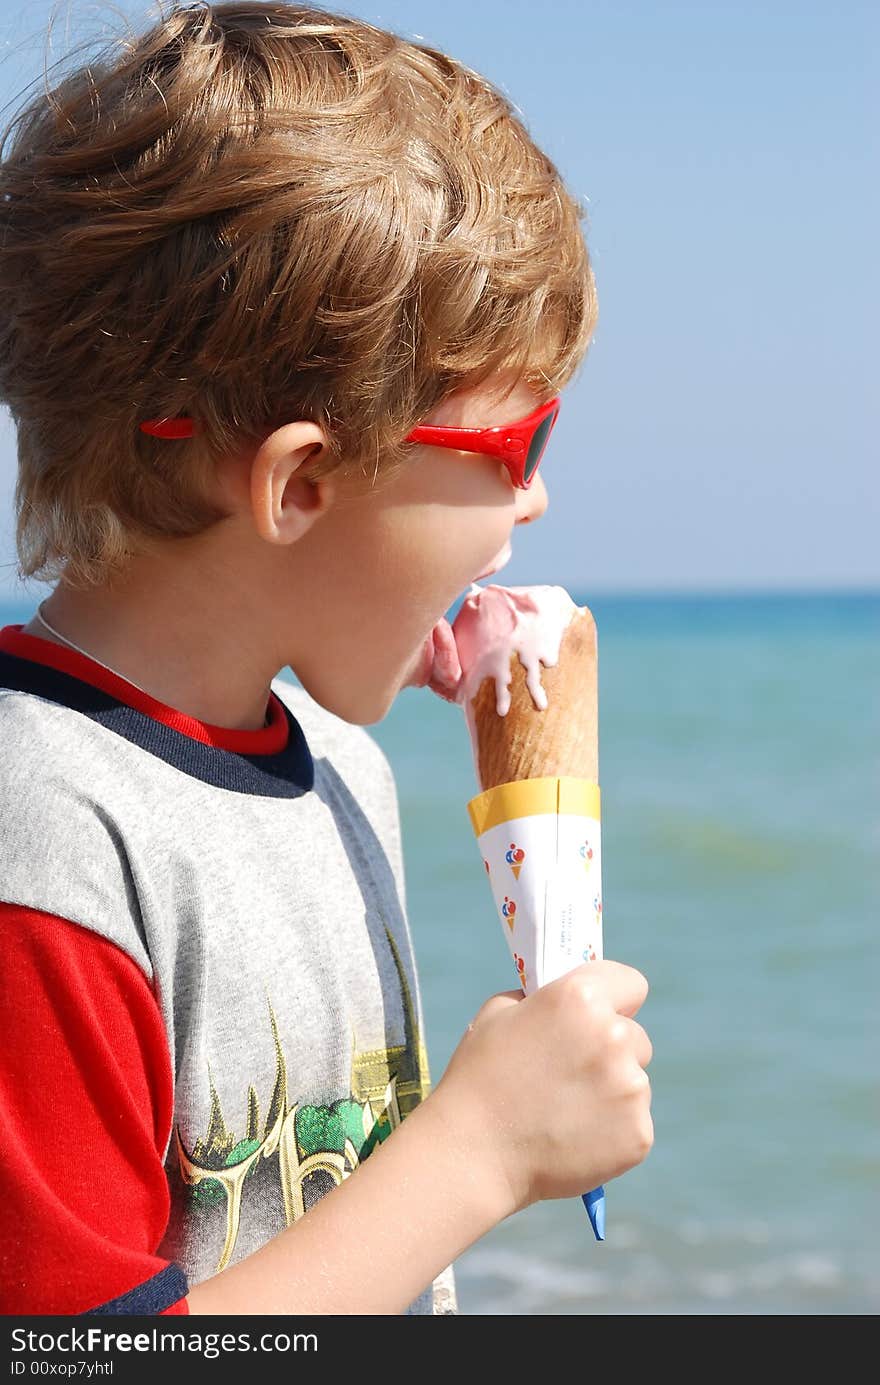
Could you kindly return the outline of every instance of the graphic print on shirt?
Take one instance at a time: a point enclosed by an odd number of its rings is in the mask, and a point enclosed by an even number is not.
[[[401,1122],[402,1118],[426,1096],[429,1086],[427,1057],[403,966],[392,933],[385,929],[399,978],[404,1012],[406,1043],[388,1048],[359,1052],[353,1035],[350,1096],[325,1105],[289,1103],[286,1062],[271,1001],[269,1011],[276,1056],[276,1075],[265,1121],[261,1125],[258,1096],[252,1084],[247,1090],[247,1125],[243,1136],[228,1130],[210,1071],[211,1110],[207,1134],[197,1139],[190,1152],[185,1148],[178,1124],[174,1131],[180,1176],[188,1187],[193,1214],[226,1204],[226,1230],[223,1248],[215,1270],[217,1274],[228,1265],[237,1241],[243,1212],[247,1215],[246,1181],[261,1159],[277,1157],[286,1226],[291,1225],[334,1186],[338,1186]]]

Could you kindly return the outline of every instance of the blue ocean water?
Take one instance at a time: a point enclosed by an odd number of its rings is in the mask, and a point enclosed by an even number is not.
[[[880,1309],[877,927],[880,911],[880,593],[612,598],[571,592],[594,611],[599,633],[605,954],[640,967],[652,985],[642,1017],[655,1045],[651,1070],[656,1143],[645,1164],[607,1186],[607,1241],[595,1243],[579,1200],[541,1204],[499,1226],[458,1260],[459,1305],[466,1314],[867,1314]],[[391,761],[398,782],[410,921],[418,955],[431,1071],[438,1078],[466,1025],[488,994],[517,984],[464,805],[478,791],[462,713],[423,690],[407,689],[372,733]],[[2,623],[27,619],[33,605],[0,605]]]
[[[594,611],[599,637],[605,955],[635,964],[652,983],[642,1017],[655,1045],[652,1076],[655,1146],[646,1163],[607,1187],[607,1242],[595,1243],[579,1202],[544,1203],[502,1224],[458,1261],[461,1310],[473,1314],[853,1314],[880,1309],[878,1063],[878,932],[880,897],[880,593],[708,597],[594,598],[586,591],[571,594]],[[486,995],[517,984],[464,807],[477,788],[461,712],[420,691],[406,689],[384,721],[371,729],[395,768],[399,788],[410,919],[420,963],[429,1055],[438,1077],[463,1030]]]

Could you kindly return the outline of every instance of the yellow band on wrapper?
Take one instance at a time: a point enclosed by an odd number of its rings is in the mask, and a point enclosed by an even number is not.
[[[527,995],[582,962],[602,958],[602,900],[600,794],[598,783],[573,777],[547,777],[506,783],[484,791],[467,805],[500,920],[523,989]]]
[[[600,819],[600,785],[584,779],[568,777],[547,777],[509,782],[489,789],[470,801],[467,806],[474,832],[478,838],[487,830],[507,820],[542,814],[564,814]]]

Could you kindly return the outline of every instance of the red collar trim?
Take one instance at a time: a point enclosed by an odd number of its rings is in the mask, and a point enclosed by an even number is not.
[[[245,755],[276,754],[286,747],[289,735],[289,723],[280,699],[270,691],[267,707],[271,724],[258,730],[239,730],[207,724],[184,714],[144,693],[122,677],[107,670],[90,658],[53,642],[23,632],[24,624],[14,624],[0,628],[0,651],[53,668],[91,685],[138,711],[203,744]]]

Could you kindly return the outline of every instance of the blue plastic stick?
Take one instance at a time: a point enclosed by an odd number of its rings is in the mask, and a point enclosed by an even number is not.
[[[605,1196],[603,1187],[599,1187],[591,1192],[582,1195],[582,1200],[588,1214],[597,1241],[605,1241]]]

